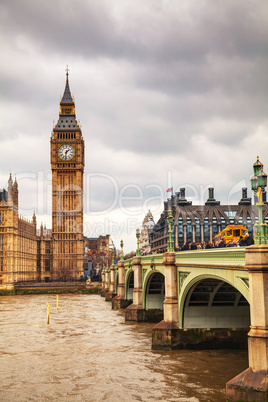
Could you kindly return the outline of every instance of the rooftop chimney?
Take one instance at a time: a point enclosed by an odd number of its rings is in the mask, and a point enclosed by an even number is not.
[[[242,198],[239,202],[238,205],[251,205],[251,198],[248,198],[247,195],[247,188],[245,187],[243,188],[242,189]]]
[[[185,197],[185,188],[180,188],[180,192],[175,194],[179,194],[179,196],[177,204],[180,205],[191,205],[192,203],[191,201],[187,201],[187,199]]]
[[[220,203],[220,202],[215,200],[214,195],[214,188],[210,188],[208,189],[209,193],[209,197],[205,204],[206,205],[219,205]]]

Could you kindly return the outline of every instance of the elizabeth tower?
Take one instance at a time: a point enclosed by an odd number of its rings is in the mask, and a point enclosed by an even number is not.
[[[78,279],[84,274],[83,267],[84,248],[83,225],[83,183],[84,161],[84,141],[82,135],[81,129],[76,119],[75,108],[75,104],[70,91],[69,82],[69,71],[67,66],[66,73],[66,83],[64,93],[61,99],[60,104],[59,118],[57,124],[54,126],[51,138],[51,158],[52,180],[52,227],[53,249],[53,259],[52,276],[53,280],[58,279]]]

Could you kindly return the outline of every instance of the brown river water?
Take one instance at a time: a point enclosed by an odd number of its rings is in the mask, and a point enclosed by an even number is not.
[[[161,352],[151,350],[151,329],[154,324],[144,323],[124,323],[124,311],[112,311],[110,302],[106,302],[98,295],[69,295],[59,295],[59,311],[56,310],[56,295],[20,296],[0,297],[0,354],[1,358],[0,371],[0,401],[7,401],[128,401],[193,401],[216,402],[225,401],[225,383],[243,370],[248,367],[247,352],[238,350],[181,351]],[[47,301],[50,305],[50,324],[46,323]]]

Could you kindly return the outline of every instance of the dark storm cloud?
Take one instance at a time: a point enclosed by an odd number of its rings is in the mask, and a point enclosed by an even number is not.
[[[267,54],[267,5],[263,1],[247,2],[241,0],[223,2],[219,0],[198,2],[190,0],[186,2],[154,1],[149,1],[145,3],[128,1],[117,1],[111,2],[103,0],[78,1],[62,0],[51,2],[24,0],[19,1],[3,0],[1,7],[2,20],[5,24],[5,30],[11,35],[25,35],[30,37],[36,44],[50,52],[64,53],[70,51],[80,53],[87,56],[119,56],[131,59],[145,59],[157,61],[164,64],[177,60],[189,60],[193,62],[203,60],[212,53],[219,53],[231,56],[253,57]]]
[[[261,159],[264,164],[268,157],[267,129],[268,91],[268,2],[247,0],[182,0],[178,1],[164,0],[54,0],[2,0],[0,6],[1,64],[0,100],[2,112],[0,134],[5,151],[2,160],[3,169],[0,173],[5,183],[11,167],[16,172],[23,169],[34,173],[38,170],[49,171],[49,138],[53,120],[58,118],[59,98],[65,83],[64,68],[67,63],[71,66],[70,78],[71,92],[75,95],[77,118],[81,119],[83,135],[86,143],[86,172],[106,172],[108,179],[96,177],[89,188],[86,207],[91,211],[99,212],[108,209],[115,199],[114,179],[120,191],[128,182],[139,186],[150,197],[153,184],[160,185],[163,191],[170,185],[167,172],[172,172],[174,188],[184,185],[196,188],[215,185],[219,199],[226,195],[233,184],[248,178],[257,153],[262,152]],[[20,187],[30,198],[31,188],[27,191],[26,182]]]
[[[15,38],[17,35],[28,36],[41,49],[49,53],[53,52],[59,54],[71,51],[73,53],[87,52],[87,55],[93,54],[97,55],[106,53],[113,43],[117,47],[114,35],[114,25],[105,8],[107,8],[107,1],[82,1],[76,2],[68,0],[52,1],[43,2],[38,0],[33,2],[31,0],[13,1],[8,0],[2,2],[1,9],[2,21],[5,21],[5,29],[11,37]]]

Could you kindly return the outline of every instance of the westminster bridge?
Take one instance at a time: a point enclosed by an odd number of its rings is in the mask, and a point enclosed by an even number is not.
[[[158,321],[170,319],[178,324],[181,329],[198,329],[194,337],[189,339],[192,345],[202,343],[202,347],[216,346],[218,342],[222,348],[226,335],[228,339],[227,344],[235,342],[236,346],[243,347],[247,342],[247,331],[236,331],[249,328],[250,322],[249,297],[249,276],[248,271],[245,267],[245,248],[224,248],[226,249],[195,250],[173,253],[174,262],[167,267],[165,259],[167,254],[157,254],[138,257],[114,264],[107,268],[103,280],[104,295],[106,292],[106,300],[112,300],[113,309],[127,306],[125,316],[127,321]],[[152,348],[170,349],[185,345],[186,340],[180,345],[175,342],[158,342],[154,339]],[[167,316],[172,312],[172,317]],[[228,327],[229,331],[223,330]],[[166,294],[169,299],[165,298]]]
[[[248,343],[249,359],[249,368],[227,384],[227,399],[231,401],[237,400],[237,394],[243,400],[268,401],[268,245],[256,245],[249,247],[183,251],[143,256],[137,255],[131,259],[125,260],[121,259],[118,263],[106,267],[102,274],[102,294],[107,301],[111,300],[113,309],[125,308],[125,321],[147,321],[158,322],[152,329],[152,348],[166,350],[185,348],[197,348],[245,347]]]

